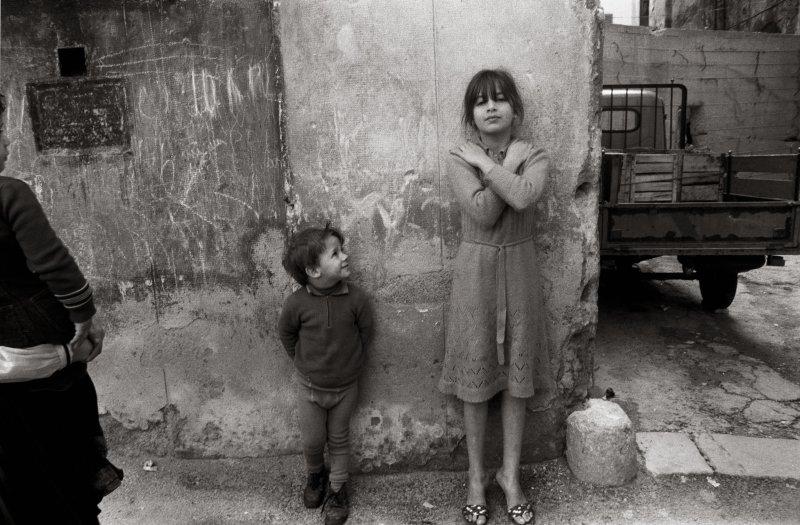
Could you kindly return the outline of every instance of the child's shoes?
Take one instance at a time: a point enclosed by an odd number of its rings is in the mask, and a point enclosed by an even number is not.
[[[324,469],[319,472],[313,473],[309,473],[306,486],[305,486],[303,494],[303,501],[306,508],[317,508],[322,504],[325,493],[325,489],[327,484],[327,471]]]
[[[349,501],[346,486],[344,483],[339,490],[335,492],[329,485],[328,493],[323,506],[324,520],[325,525],[343,525],[349,516]]]

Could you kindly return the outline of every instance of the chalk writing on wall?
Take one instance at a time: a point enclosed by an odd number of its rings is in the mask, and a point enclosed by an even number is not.
[[[109,78],[109,79],[28,83],[27,91],[34,137],[38,151],[47,153],[62,150],[81,150],[97,148],[128,149],[130,142],[130,134],[128,122],[128,107],[125,83],[125,79]]]

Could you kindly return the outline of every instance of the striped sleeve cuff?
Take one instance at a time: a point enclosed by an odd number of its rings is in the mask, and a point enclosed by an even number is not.
[[[69,346],[65,344],[62,345],[64,352],[65,356],[65,360],[64,367],[68,366],[72,361],[73,359],[73,355],[71,350]]]
[[[79,290],[65,294],[55,294],[55,296],[63,305],[63,306],[69,310],[78,310],[85,306],[92,301],[92,290],[87,281]]]

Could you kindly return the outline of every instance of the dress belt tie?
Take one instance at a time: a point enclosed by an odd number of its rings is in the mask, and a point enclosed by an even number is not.
[[[533,235],[519,240],[508,243],[501,244],[497,244],[474,240],[465,240],[462,242],[492,247],[497,249],[497,254],[496,287],[497,292],[496,303],[496,332],[497,354],[498,362],[501,366],[505,364],[505,347],[504,347],[506,331],[507,309],[506,257],[506,248],[522,244],[529,241],[533,240]]]

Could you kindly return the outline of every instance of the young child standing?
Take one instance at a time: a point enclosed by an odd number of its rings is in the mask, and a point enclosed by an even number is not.
[[[297,385],[299,421],[308,476],[303,495],[303,503],[308,509],[323,506],[326,525],[337,525],[345,522],[349,514],[349,503],[346,485],[348,474],[350,418],[357,404],[358,378],[363,366],[371,336],[373,321],[371,305],[365,292],[346,280],[350,273],[348,256],[343,249],[344,237],[338,230],[328,227],[303,229],[290,240],[283,262],[284,269],[302,286],[285,301],[279,322],[279,334],[286,351],[293,360]],[[330,461],[330,473],[326,472],[323,451],[327,442]]]

